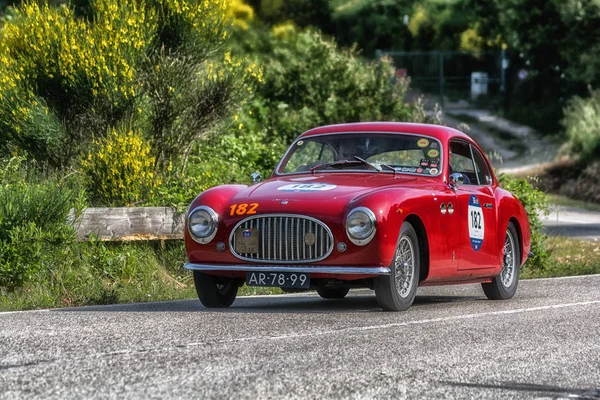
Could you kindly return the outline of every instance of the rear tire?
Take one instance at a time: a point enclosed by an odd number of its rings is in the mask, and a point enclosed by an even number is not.
[[[232,279],[213,276],[205,274],[199,271],[194,271],[194,281],[197,294],[201,303],[207,308],[226,308],[231,306],[237,295],[238,289],[237,282]]]
[[[493,278],[491,283],[483,283],[482,286],[484,292],[488,299],[493,300],[507,300],[513,297],[517,289],[519,277],[521,255],[517,231],[513,223],[509,222],[506,232],[503,252],[502,253],[502,272],[497,276]]]
[[[379,304],[385,311],[403,311],[408,309],[414,301],[419,281],[420,263],[420,252],[418,239],[415,231],[412,225],[408,222],[404,222],[401,228],[395,253],[390,268],[391,272],[389,276],[379,276],[374,279],[375,294]]]
[[[341,286],[335,287],[328,287],[325,286],[317,288],[317,292],[321,298],[326,299],[342,299],[349,293],[349,288]]]

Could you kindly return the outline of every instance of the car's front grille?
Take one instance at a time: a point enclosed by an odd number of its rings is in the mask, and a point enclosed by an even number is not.
[[[333,236],[329,228],[323,223],[316,219],[300,215],[277,214],[248,217],[237,224],[230,236],[230,249],[235,256],[243,260],[281,263],[302,262],[302,263],[319,261],[327,257],[333,251]]]

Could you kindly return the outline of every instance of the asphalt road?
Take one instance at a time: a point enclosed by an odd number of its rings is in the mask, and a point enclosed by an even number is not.
[[[551,206],[551,211],[549,215],[541,217],[547,234],[554,236],[565,236],[577,239],[593,241],[600,241],[600,212],[584,210],[572,207],[558,206]]]
[[[380,312],[371,291],[352,291],[346,300],[324,301],[314,294],[238,298],[231,309],[211,311],[205,309],[195,300],[0,314],[0,398],[318,398],[600,398],[600,275],[586,277],[522,281],[515,299],[504,302],[487,301],[478,285],[452,286],[420,289],[416,304],[405,313]]]

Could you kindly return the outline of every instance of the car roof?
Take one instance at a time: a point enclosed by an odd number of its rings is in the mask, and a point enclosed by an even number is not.
[[[304,138],[317,135],[333,133],[358,133],[365,132],[404,133],[426,135],[437,139],[443,142],[456,137],[473,141],[470,137],[464,133],[452,128],[445,126],[430,124],[395,122],[359,122],[357,123],[350,123],[330,125],[314,128],[302,134],[300,137]]]

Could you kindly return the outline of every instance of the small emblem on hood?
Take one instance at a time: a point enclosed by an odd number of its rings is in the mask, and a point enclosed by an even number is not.
[[[286,205],[288,204],[288,200],[281,200],[280,203],[282,205]]]

